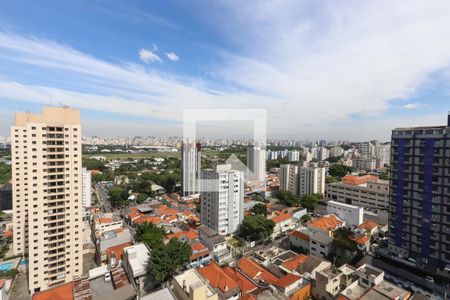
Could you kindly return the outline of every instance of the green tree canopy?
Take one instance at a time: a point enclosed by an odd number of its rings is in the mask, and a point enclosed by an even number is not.
[[[275,196],[278,200],[279,203],[287,206],[292,207],[299,206],[301,202],[301,201],[300,197],[297,196],[292,193],[293,192],[287,191],[278,191],[275,195]]]
[[[252,207],[251,211],[256,215],[260,214],[261,215],[267,216],[268,213],[267,208],[264,204],[260,203],[258,203]]]
[[[321,196],[317,194],[310,194],[302,197],[300,202],[302,206],[310,210],[314,210],[318,201],[321,199]]]
[[[3,184],[11,180],[11,166],[2,162],[0,164],[0,184]]]
[[[245,217],[240,227],[239,231],[239,235],[246,240],[250,240],[253,241],[266,239],[272,235],[275,224],[272,220],[267,219],[264,215],[258,214],[257,215]]]
[[[103,172],[106,168],[105,164],[101,161],[96,159],[88,158],[87,159],[83,159],[82,163],[83,167],[85,167],[89,170],[99,170]]]
[[[188,262],[192,252],[190,245],[186,242],[181,242],[176,239],[171,239],[167,245],[162,244],[152,250],[151,254],[148,261],[147,271],[148,275],[158,283],[162,283],[170,279],[176,271],[180,269],[184,265]]]
[[[128,193],[126,188],[118,186],[112,186],[108,191],[108,193],[110,197],[109,199],[113,207],[123,207],[127,205],[128,203]]]
[[[334,165],[331,165],[328,171],[329,175],[332,176],[339,178],[341,178],[347,175],[353,171],[353,168],[348,166],[336,164],[332,164]]]
[[[165,236],[165,232],[164,228],[158,226],[152,223],[144,223],[137,226],[134,237],[137,242],[141,242],[147,245],[150,249],[154,249],[162,244],[163,244],[163,240]]]

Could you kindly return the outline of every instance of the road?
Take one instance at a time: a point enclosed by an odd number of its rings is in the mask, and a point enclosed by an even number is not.
[[[102,182],[98,183],[94,186],[94,187],[97,198],[99,201],[99,205],[101,205],[103,211],[106,212],[112,212],[112,209],[107,190],[106,188],[107,184],[108,183]]]

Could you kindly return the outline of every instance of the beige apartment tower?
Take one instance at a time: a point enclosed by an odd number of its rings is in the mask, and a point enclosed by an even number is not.
[[[14,254],[28,255],[28,280],[30,293],[35,293],[59,284],[71,281],[82,275],[82,172],[80,111],[66,107],[44,107],[42,114],[16,113],[14,126],[11,127],[11,141],[13,192],[13,224],[14,228],[13,249]]]

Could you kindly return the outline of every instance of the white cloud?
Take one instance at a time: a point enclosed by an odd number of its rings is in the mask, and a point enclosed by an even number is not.
[[[173,52],[170,52],[166,53],[167,58],[172,61],[177,61],[179,60],[179,56]]]
[[[153,50],[145,49],[140,49],[139,52],[139,57],[142,61],[146,63],[153,62],[162,62],[162,60],[155,52],[157,51],[157,47],[154,43],[153,48]]]
[[[408,103],[404,105],[403,106],[404,109],[410,110],[422,108],[425,106],[421,103],[415,102],[417,103]]]

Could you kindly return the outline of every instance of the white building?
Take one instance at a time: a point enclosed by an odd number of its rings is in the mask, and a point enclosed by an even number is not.
[[[42,114],[16,113],[14,126],[11,127],[11,141],[13,197],[13,255],[26,255],[29,261],[28,272],[28,287],[31,294],[41,291],[60,284],[69,282],[82,275],[82,237],[82,152],[80,116],[80,111],[66,107],[44,107]]]
[[[330,154],[328,149],[324,147],[320,147],[318,150],[317,154],[317,158],[319,161],[323,161],[329,158]]]
[[[130,280],[130,281],[135,287],[139,294],[144,288],[146,275],[147,273],[147,268],[148,260],[150,253],[146,245],[141,243],[130,246],[123,249],[123,265]]]
[[[85,168],[83,168],[82,173],[82,199],[83,207],[90,207],[91,205],[91,172]]]
[[[341,157],[343,154],[343,149],[339,146],[333,146],[330,150],[330,157]]]
[[[370,157],[375,156],[375,152],[376,146],[370,142],[362,142],[359,147],[360,151],[363,156]]]
[[[183,196],[188,196],[193,194],[198,193],[199,189],[197,178],[199,172],[201,168],[201,145],[192,140],[183,141],[181,155],[182,156],[181,160],[182,182]]]
[[[289,151],[287,157],[290,162],[296,161],[300,161],[300,152],[298,151]]]
[[[344,221],[349,226],[358,226],[363,222],[364,208],[356,206],[338,202],[334,201],[327,201],[327,214],[333,214],[337,216]]]
[[[376,165],[377,161],[375,158],[371,157],[361,157],[357,158],[353,158],[352,161],[352,166],[355,170],[370,171],[376,169],[377,163]]]
[[[390,150],[391,146],[390,143],[386,143],[384,144],[380,144],[376,146],[375,152],[375,156],[377,160],[377,167],[380,168],[384,166],[385,165],[390,165]]]
[[[201,171],[202,184],[201,195],[201,223],[209,227],[220,234],[225,235],[232,233],[236,231],[243,218],[244,196],[244,173],[236,170],[232,170],[230,165],[217,165],[214,171]]]
[[[266,171],[266,151],[263,147],[255,146],[250,146],[247,150],[247,166],[250,171],[254,174],[254,176],[252,180],[255,180],[260,182],[265,183]]]
[[[299,172],[298,191],[298,196],[302,196],[310,194],[325,194],[325,185],[326,169],[322,167],[318,167],[315,165],[313,166],[305,167],[301,167]]]
[[[298,194],[298,180],[299,174],[298,169],[300,168],[296,165],[288,164],[282,164],[284,165],[280,165],[280,174],[279,178],[280,182],[280,190],[283,191],[289,191],[293,193],[294,194]]]

